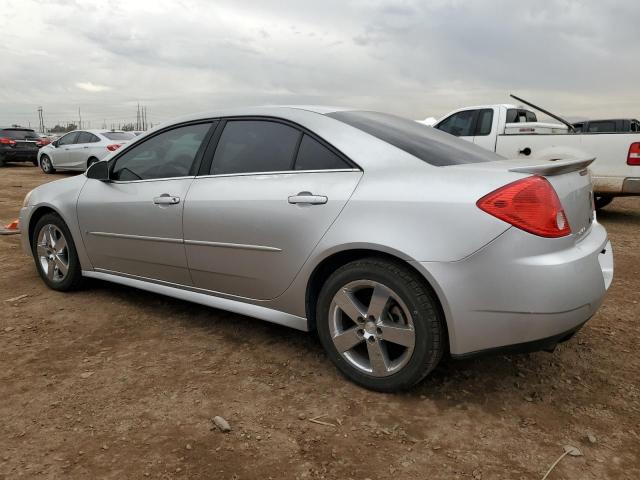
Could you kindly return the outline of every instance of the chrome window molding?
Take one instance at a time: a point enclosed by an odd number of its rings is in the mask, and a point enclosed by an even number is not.
[[[345,169],[331,169],[309,170],[292,170],[278,171],[256,172],[247,172],[223,174],[217,174],[197,175],[196,179],[207,178],[232,177],[243,176],[275,175],[291,174],[314,173],[329,173],[352,172],[361,172],[362,170],[355,168],[349,168]]]

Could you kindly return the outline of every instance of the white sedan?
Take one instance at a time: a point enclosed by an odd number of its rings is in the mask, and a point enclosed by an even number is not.
[[[38,153],[38,164],[45,173],[53,173],[57,170],[72,170],[85,171],[89,166],[105,157],[135,137],[132,133],[121,131],[92,129],[94,130],[76,130],[68,133],[57,140],[41,148]]]

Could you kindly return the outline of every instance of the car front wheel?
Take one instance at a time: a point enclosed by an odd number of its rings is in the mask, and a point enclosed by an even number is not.
[[[40,218],[36,224],[31,242],[33,256],[39,274],[47,286],[55,290],[66,291],[77,289],[80,285],[82,278],[80,263],[72,237],[66,224],[57,214],[49,213]]]
[[[47,155],[42,155],[40,159],[40,165],[43,172],[49,174],[55,173],[55,169],[49,156]]]
[[[407,267],[395,262],[374,258],[352,261],[335,271],[325,283],[318,298],[316,317],[319,337],[331,360],[346,377],[363,387],[379,391],[395,391],[408,388],[419,382],[435,368],[442,356],[444,348],[444,332],[443,323],[435,295],[419,274]]]

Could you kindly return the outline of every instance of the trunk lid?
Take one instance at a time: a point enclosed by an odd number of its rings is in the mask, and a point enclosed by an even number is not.
[[[535,175],[545,177],[554,189],[563,208],[571,230],[571,236],[578,243],[590,230],[594,220],[593,201],[593,193],[591,177],[588,167],[594,160],[592,157],[585,159],[555,160],[540,160],[522,159],[460,165],[449,168],[500,173],[522,174],[519,178],[526,176]]]

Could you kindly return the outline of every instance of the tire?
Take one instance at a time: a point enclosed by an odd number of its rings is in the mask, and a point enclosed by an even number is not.
[[[40,158],[40,166],[43,172],[47,174],[52,174],[56,171],[49,156],[45,154],[43,154]]]
[[[595,196],[594,199],[594,203],[597,210],[599,210],[605,207],[610,204],[613,200],[614,197],[610,196]]]
[[[321,289],[316,308],[316,320],[318,336],[329,357],[341,373],[356,384],[375,391],[391,392],[410,388],[422,380],[436,367],[443,355],[445,337],[444,324],[435,294],[420,275],[402,264],[375,258],[365,258],[344,265],[331,275]]]
[[[31,240],[32,253],[38,272],[42,279],[49,288],[60,291],[69,291],[78,289],[81,285],[82,277],[80,264],[76,249],[70,232],[64,221],[57,214],[49,213],[39,219],[35,226],[33,236]],[[61,238],[65,244],[61,246]]]
[[[91,167],[93,164],[98,162],[100,160],[94,157],[90,157],[87,162],[87,169]]]

